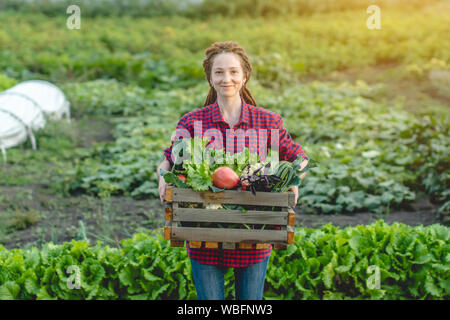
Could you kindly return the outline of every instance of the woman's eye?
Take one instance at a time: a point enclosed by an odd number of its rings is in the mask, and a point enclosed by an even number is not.
[[[214,73],[219,74],[217,73],[222,73],[222,71],[217,71]],[[238,73],[238,71],[232,71],[232,73]]]

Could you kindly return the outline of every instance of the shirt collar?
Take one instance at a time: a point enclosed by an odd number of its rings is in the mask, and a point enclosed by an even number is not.
[[[250,120],[250,114],[249,105],[245,102],[243,98],[241,96],[242,105],[240,118],[238,124],[236,125],[237,127],[240,123],[244,123],[249,124]],[[212,121],[215,122],[225,122],[224,120],[218,104],[218,100],[216,99],[214,103],[212,105]]]

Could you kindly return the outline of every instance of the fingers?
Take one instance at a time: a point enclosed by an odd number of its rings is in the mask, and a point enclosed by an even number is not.
[[[309,160],[305,160],[301,162],[300,166],[299,171],[303,170],[307,165]]]
[[[298,186],[291,186],[289,190],[293,192],[294,192],[295,198],[294,197],[295,201],[295,204],[297,204],[298,200]]]
[[[165,181],[160,181],[158,189],[161,203],[162,202],[164,202],[165,198],[166,189],[167,183],[166,185]]]

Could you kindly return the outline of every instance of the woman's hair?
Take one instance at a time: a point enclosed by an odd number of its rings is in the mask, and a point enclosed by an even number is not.
[[[215,89],[211,86],[211,73],[214,59],[218,54],[225,53],[234,53],[240,58],[241,64],[246,80],[241,89],[240,94],[243,98],[245,102],[254,106],[257,106],[256,101],[255,101],[246,85],[250,78],[252,70],[252,67],[246,52],[243,47],[234,42],[230,41],[224,42],[217,42],[213,43],[210,47],[205,50],[206,57],[203,61],[203,66],[206,77],[210,86],[210,89],[204,105],[205,106],[209,105],[215,102],[217,98],[217,93]]]

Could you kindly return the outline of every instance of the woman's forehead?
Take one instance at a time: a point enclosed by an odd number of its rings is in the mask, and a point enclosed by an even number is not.
[[[213,65],[213,69],[230,69],[235,68],[240,69],[241,67],[239,59],[233,54],[231,53],[223,53],[215,57]]]

